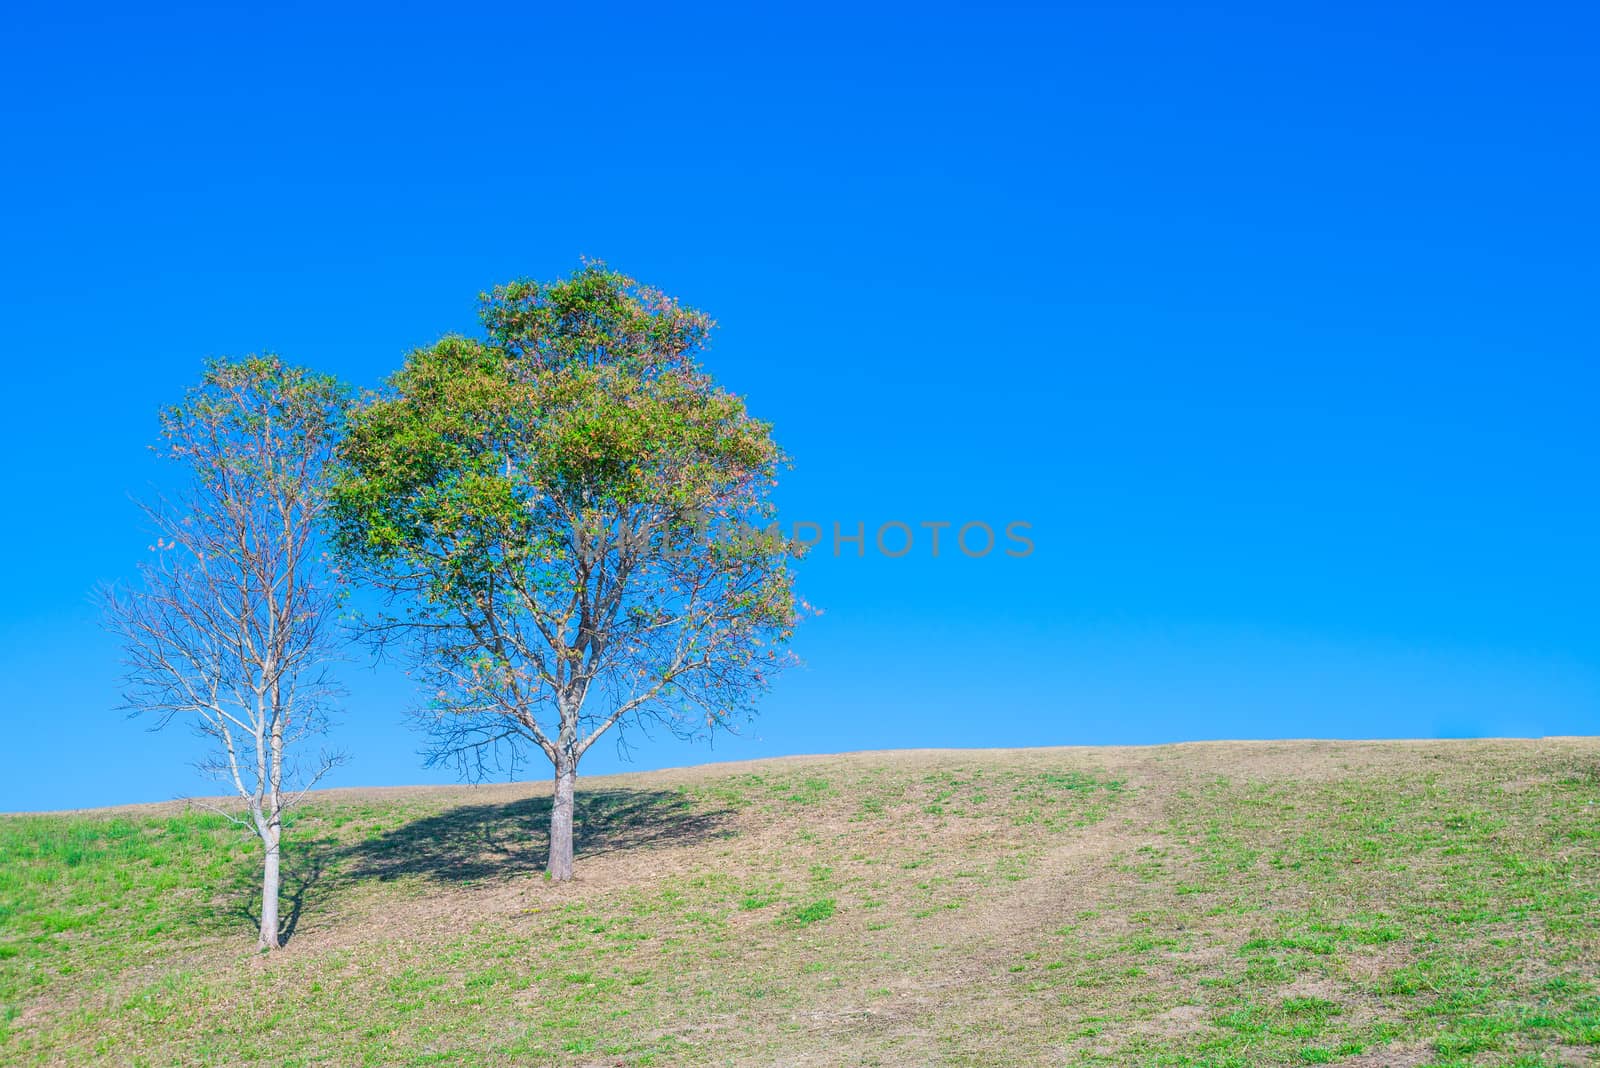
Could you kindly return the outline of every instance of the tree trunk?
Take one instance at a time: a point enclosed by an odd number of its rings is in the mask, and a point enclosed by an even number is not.
[[[264,950],[274,950],[282,947],[279,931],[280,858],[281,824],[276,815],[270,821],[264,836],[265,854],[263,873],[260,932],[258,946]]]
[[[574,797],[577,762],[564,760],[556,764],[547,873],[555,881],[566,881],[572,879],[574,851],[573,839]]]

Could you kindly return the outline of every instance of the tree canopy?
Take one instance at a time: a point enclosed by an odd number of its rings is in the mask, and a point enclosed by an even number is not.
[[[433,697],[424,713],[435,736],[434,759],[461,759],[469,772],[482,772],[527,741],[546,753],[560,781],[603,733],[619,723],[656,722],[684,734],[734,725],[785,662],[784,648],[800,613],[788,560],[796,549],[770,528],[770,492],[785,461],[766,424],[749,415],[741,398],[718,387],[697,362],[714,327],[709,317],[598,263],[561,282],[513,282],[481,296],[482,338],[451,336],[411,353],[400,371],[352,416],[334,485],[335,543],[350,566],[389,595],[388,608],[372,625],[380,638],[402,637]]]

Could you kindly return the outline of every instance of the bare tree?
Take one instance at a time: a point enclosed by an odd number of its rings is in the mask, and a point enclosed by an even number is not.
[[[337,381],[265,357],[213,361],[183,402],[161,412],[161,454],[186,466],[187,483],[178,494],[141,505],[157,533],[153,562],[142,565],[137,586],[105,591],[106,624],[125,643],[125,707],[157,718],[157,728],[182,719],[213,743],[200,767],[242,797],[246,814],[224,813],[257,834],[264,848],[259,946],[275,950],[283,944],[279,918],[280,867],[285,812],[341,759],[325,750],[307,763],[300,752],[306,739],[326,732],[328,707],[339,691],[329,673],[338,593],[320,547],[318,528],[326,499],[323,476],[349,401]]]

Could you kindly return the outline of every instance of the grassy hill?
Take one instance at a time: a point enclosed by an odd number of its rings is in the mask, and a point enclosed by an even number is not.
[[[1600,1049],[1600,740],[1523,742],[1229,743],[1146,748],[896,752],[779,760],[588,780],[580,786],[579,879],[555,886],[539,875],[548,786],[324,791],[299,810],[292,829],[289,948],[268,958],[252,951],[254,852],[221,817],[172,805],[0,819],[0,1064],[1154,1065],[1545,1065],[1598,1063]]]

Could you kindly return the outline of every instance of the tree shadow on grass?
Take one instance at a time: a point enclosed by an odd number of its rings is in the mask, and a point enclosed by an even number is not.
[[[282,851],[283,865],[279,901],[280,916],[279,927],[281,944],[287,945],[294,935],[310,897],[327,870],[328,863],[334,854],[332,838],[302,840],[291,837],[285,840]],[[241,902],[234,913],[246,921],[253,930],[259,930],[261,877],[259,854],[251,854],[255,863],[235,877],[234,895]]]
[[[349,846],[343,852],[347,878],[386,880],[416,875],[443,882],[465,882],[541,872],[547,862],[551,797],[538,797],[505,803],[466,805],[406,823],[375,838]],[[732,835],[729,809],[702,810],[684,795],[668,790],[579,790],[575,807],[574,832],[576,861],[623,851],[686,844]]]

